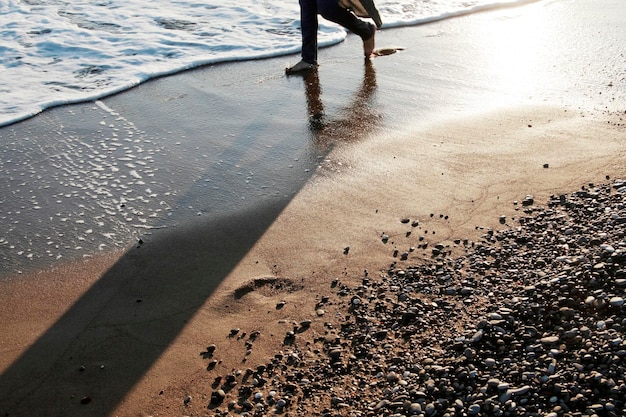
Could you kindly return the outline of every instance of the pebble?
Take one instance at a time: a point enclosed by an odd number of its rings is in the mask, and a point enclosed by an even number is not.
[[[469,415],[475,415],[479,413],[481,409],[481,406],[478,404],[472,404],[472,405],[468,407],[468,411]]]
[[[553,344],[558,342],[559,340],[559,336],[548,336],[540,339],[540,342],[543,344]]]
[[[495,359],[491,358],[486,358],[484,362],[485,367],[489,368],[493,368],[496,364],[497,363]]]
[[[355,278],[353,288],[337,279],[329,286],[337,293],[312,307],[319,318],[322,305],[334,305],[321,334],[302,331],[259,371],[250,370],[249,379],[238,376],[239,388],[223,394],[236,402],[242,415],[271,415],[272,403],[276,414],[309,415],[312,410],[321,416],[506,416],[626,416],[626,380],[624,369],[626,358],[626,311],[623,307],[626,284],[626,222],[616,221],[626,214],[626,193],[616,193],[610,184],[598,186],[588,185],[571,194],[552,196],[545,205],[535,204],[533,196],[525,196],[517,218],[505,220],[507,227],[501,231],[489,230],[478,240],[457,247],[466,253],[454,259],[443,244],[435,243],[426,260],[393,258],[389,252],[389,269]],[[213,392],[210,403],[217,408],[227,408],[223,397]],[[249,409],[241,399],[257,400]],[[264,400],[261,390],[275,393]]]
[[[213,392],[211,396],[211,401],[210,401],[212,405],[217,405],[221,404],[224,400],[226,396],[226,393],[221,389],[218,390]]]

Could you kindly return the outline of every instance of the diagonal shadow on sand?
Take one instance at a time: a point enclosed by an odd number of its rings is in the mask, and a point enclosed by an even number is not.
[[[112,412],[163,353],[224,279],[277,218],[303,183],[293,181],[281,198],[262,199],[232,212],[203,216],[169,231],[160,231],[149,237],[149,242],[129,250],[55,323],[24,352],[0,377],[0,416],[58,415],[69,416],[105,416]],[[311,120],[310,131],[317,152],[323,154],[339,141],[352,141],[371,132],[379,119],[371,113],[371,99],[376,87],[375,74],[371,63],[366,63],[363,81],[351,103],[332,116],[324,113],[318,76],[316,72],[302,76]],[[195,199],[186,194],[180,200]]]

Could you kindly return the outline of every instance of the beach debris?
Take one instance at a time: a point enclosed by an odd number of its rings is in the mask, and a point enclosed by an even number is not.
[[[526,206],[530,206],[534,204],[534,199],[532,195],[526,195],[523,201],[522,200],[522,205],[526,207]]]
[[[216,349],[216,346],[213,344],[211,344],[207,346],[206,350],[200,353],[201,356],[205,359],[212,358]]]
[[[192,397],[191,396],[187,396],[185,397],[183,402],[185,406],[188,406],[192,399]]]
[[[437,244],[428,260],[401,264],[396,259],[381,273],[333,281],[334,293],[311,302],[318,310],[324,305],[334,306],[324,325],[324,333],[306,332],[260,366],[240,377],[241,389],[226,392],[237,405],[233,409],[240,413],[307,415],[308,410],[325,410],[326,415],[409,415],[428,416],[535,415],[556,416],[582,415],[621,416],[626,408],[626,305],[626,223],[619,220],[625,216],[626,194],[616,193],[611,183],[601,186],[588,186],[568,197],[566,205],[560,195],[552,196],[544,206],[526,206],[523,217],[514,219],[518,225],[498,231],[477,226],[486,232],[476,242],[454,239],[455,246],[463,242],[464,255],[453,259],[445,243]],[[287,332],[286,338],[295,338],[296,332]],[[254,395],[274,391],[274,395]]]
[[[350,249],[350,247],[348,246],[346,246],[343,251],[343,254],[346,255],[349,253]]]
[[[226,396],[226,394],[224,390],[220,389],[217,390],[212,392],[210,401],[210,405],[215,406],[221,405]]]
[[[209,371],[214,369],[218,363],[218,361],[214,359],[207,364],[207,368],[205,368]]]

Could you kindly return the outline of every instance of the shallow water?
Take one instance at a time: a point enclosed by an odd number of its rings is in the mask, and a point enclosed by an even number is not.
[[[218,0],[198,2],[191,0],[168,1],[126,0],[86,1],[50,0],[7,0],[0,11],[0,126],[29,117],[51,106],[97,99],[130,88],[151,78],[202,65],[226,61],[255,59],[297,53],[300,47],[299,10],[297,1],[269,0],[244,5],[235,0]],[[523,3],[527,0],[380,0],[378,6],[386,27],[417,24],[481,10],[495,5]],[[336,44],[346,38],[345,30],[321,19],[319,39],[320,46]]]
[[[595,11],[579,16],[566,13],[571,2],[558,0],[467,18],[480,20],[480,24],[466,24],[463,18],[414,28],[398,28],[380,33],[381,45],[402,45],[407,49],[391,56],[374,59],[369,70],[359,55],[359,40],[350,36],[343,45],[322,51],[317,86],[299,77],[285,77],[281,69],[295,57],[208,66],[171,77],[157,78],[130,91],[91,103],[53,108],[30,120],[0,128],[0,277],[125,246],[158,232],[271,201],[290,199],[306,184],[320,164],[327,167],[327,152],[338,144],[366,140],[369,135],[407,133],[438,119],[526,104],[556,106],[591,118],[625,111],[626,94],[623,50],[622,3],[613,2],[611,11]],[[337,161],[331,161],[331,170],[351,169]],[[603,24],[596,27],[585,24],[592,15]],[[533,124],[531,115],[519,125]]]

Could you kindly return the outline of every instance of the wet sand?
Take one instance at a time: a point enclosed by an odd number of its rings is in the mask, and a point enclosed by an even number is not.
[[[285,78],[280,70],[296,57],[223,65],[168,77],[102,101],[147,134],[172,131],[201,147],[207,131],[227,132],[224,125],[240,126],[242,132],[265,132],[253,145],[277,151],[246,153],[245,146],[220,149],[240,171],[253,165],[257,175],[276,179],[271,188],[250,188],[244,205],[237,192],[218,194],[219,205],[196,216],[212,195],[209,188],[194,189],[193,185],[212,175],[189,163],[195,181],[181,181],[178,205],[194,209],[174,211],[176,226],[139,235],[141,243],[130,233],[124,249],[10,276],[2,282],[2,328],[0,392],[0,410],[3,414],[128,415],[212,414],[208,409],[214,378],[266,362],[277,352],[288,350],[283,335],[303,320],[313,320],[313,331],[302,336],[302,345],[324,332],[323,322],[333,322],[333,317],[317,315],[315,306],[335,278],[352,285],[361,281],[365,269],[374,275],[394,262],[417,264],[430,261],[432,246],[443,243],[462,253],[455,240],[475,241],[486,231],[515,227],[522,200],[530,194],[539,205],[551,195],[571,192],[583,185],[626,176],[624,72],[617,57],[623,6],[616,2],[601,12],[579,2],[549,2],[472,16],[422,27],[380,31],[378,45],[403,45],[406,50],[362,64],[358,39],[351,37],[342,45],[321,51],[318,75]],[[63,107],[11,128],[12,135],[31,133],[34,128],[52,129],[71,119]],[[216,345],[215,368],[207,371],[211,358],[202,354],[211,343]],[[429,242],[428,248],[411,251],[406,262],[393,255]],[[261,333],[252,350],[245,346],[246,336],[255,330]],[[208,113],[188,111],[205,105],[211,97]],[[494,33],[509,33],[508,42],[492,37]],[[413,228],[399,221],[405,218],[420,222]],[[238,186],[231,177],[219,185]],[[190,162],[182,150],[179,163]],[[268,158],[277,165],[263,168]],[[534,21],[535,32],[524,30]],[[582,23],[597,22],[590,30]]]

